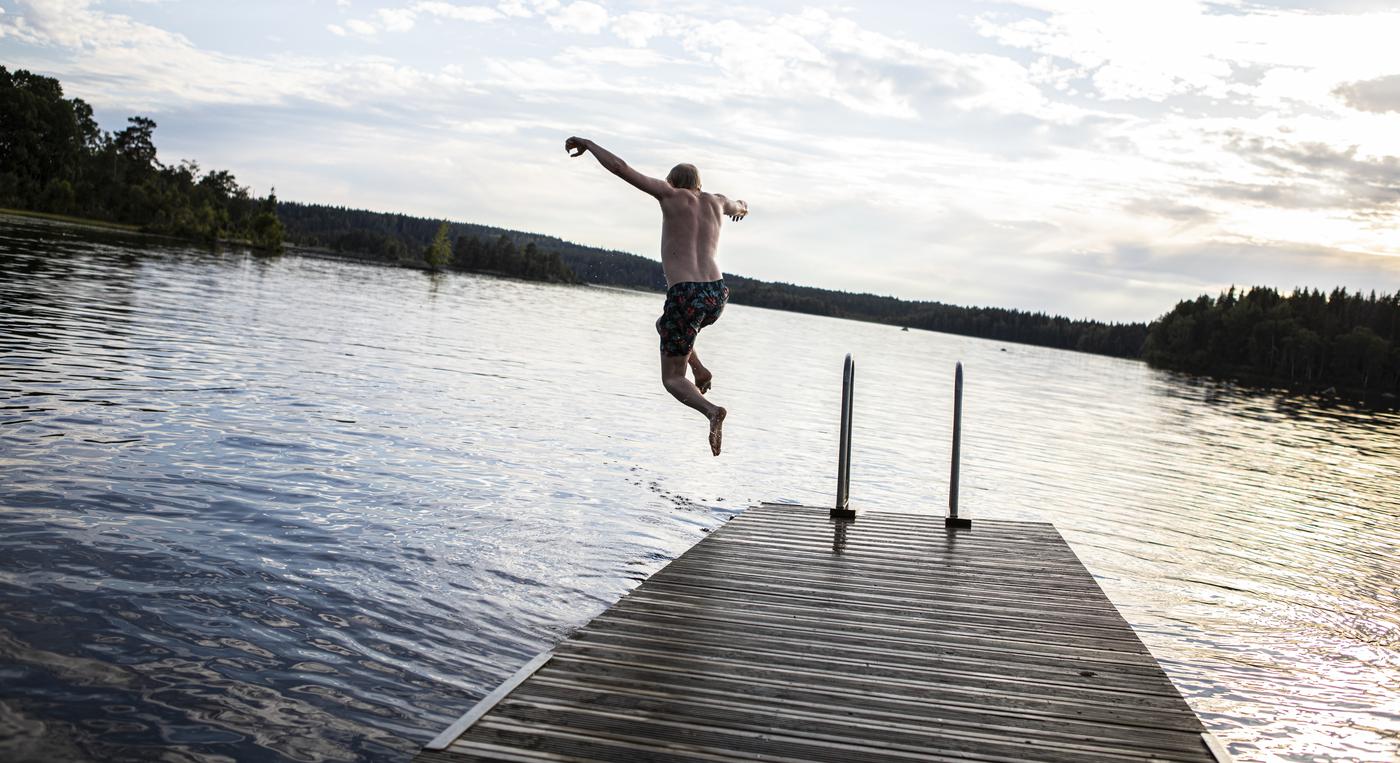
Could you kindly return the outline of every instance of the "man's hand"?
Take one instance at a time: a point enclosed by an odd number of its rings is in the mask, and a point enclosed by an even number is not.
[[[565,143],[565,148],[567,152],[571,152],[570,155],[575,158],[581,156],[588,151],[590,142],[585,139],[574,137],[569,137]]]
[[[747,203],[741,200],[738,200],[734,202],[737,209],[731,216],[731,220],[736,221],[736,222],[742,220],[748,213]]]

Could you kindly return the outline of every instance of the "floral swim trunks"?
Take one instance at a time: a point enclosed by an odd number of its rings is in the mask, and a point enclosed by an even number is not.
[[[720,280],[709,282],[682,282],[672,285],[667,291],[662,316],[655,322],[660,338],[660,347],[662,354],[670,356],[685,356],[690,353],[700,329],[714,323],[722,312],[729,296],[729,289]]]

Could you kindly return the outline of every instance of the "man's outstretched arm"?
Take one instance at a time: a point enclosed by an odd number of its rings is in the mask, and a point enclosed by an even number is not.
[[[576,137],[571,137],[566,140],[565,148],[574,157],[582,156],[585,152],[591,152],[603,167],[635,187],[659,199],[675,190],[670,184],[663,180],[646,176],[632,168],[620,158],[589,140]]]
[[[714,194],[722,202],[722,213],[730,218],[734,221],[742,220],[748,213],[747,203],[742,200],[732,200],[721,194]]]

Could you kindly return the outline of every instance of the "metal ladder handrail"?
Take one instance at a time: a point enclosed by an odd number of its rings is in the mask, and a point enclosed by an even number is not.
[[[844,361],[839,442],[838,446],[836,502],[830,513],[831,519],[844,520],[855,520],[855,511],[849,507],[849,487],[855,363],[851,354],[847,353]],[[949,512],[945,519],[945,528],[970,528],[972,520],[960,517],[958,508],[963,384],[963,367],[960,361],[956,364],[955,379],[950,483],[949,492]]]
[[[855,513],[849,506],[849,490],[852,417],[853,411],[854,362],[852,355],[848,353],[845,358],[843,373],[842,401],[838,457],[836,505],[831,511],[830,516],[835,519],[854,519]]]
[[[959,517],[958,505],[962,408],[963,386],[963,363],[957,362],[955,374],[954,406],[949,497],[949,514],[945,519],[945,528],[971,528],[971,520]]]

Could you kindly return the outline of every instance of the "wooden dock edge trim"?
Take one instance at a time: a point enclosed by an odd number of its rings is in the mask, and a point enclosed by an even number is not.
[[[1235,763],[1234,758],[1223,743],[1209,731],[1201,732],[1202,740],[1208,750],[1217,763]]]
[[[945,515],[939,507],[927,512],[916,512],[885,510],[869,510],[857,512],[857,522],[864,517],[878,518],[883,517],[889,518],[912,519],[929,522],[930,527],[943,528],[941,521]],[[754,508],[799,509],[829,511],[831,507],[796,503],[761,501]],[[1053,526],[1053,522],[1042,520],[1032,520],[1014,519],[1008,520],[986,519],[981,521],[991,524],[1019,524],[1041,526]],[[742,511],[734,516],[742,516]]]
[[[528,662],[426,745],[424,750],[437,751],[446,749],[478,720],[493,708],[513,690],[546,664],[554,655],[553,650],[541,653]]]

